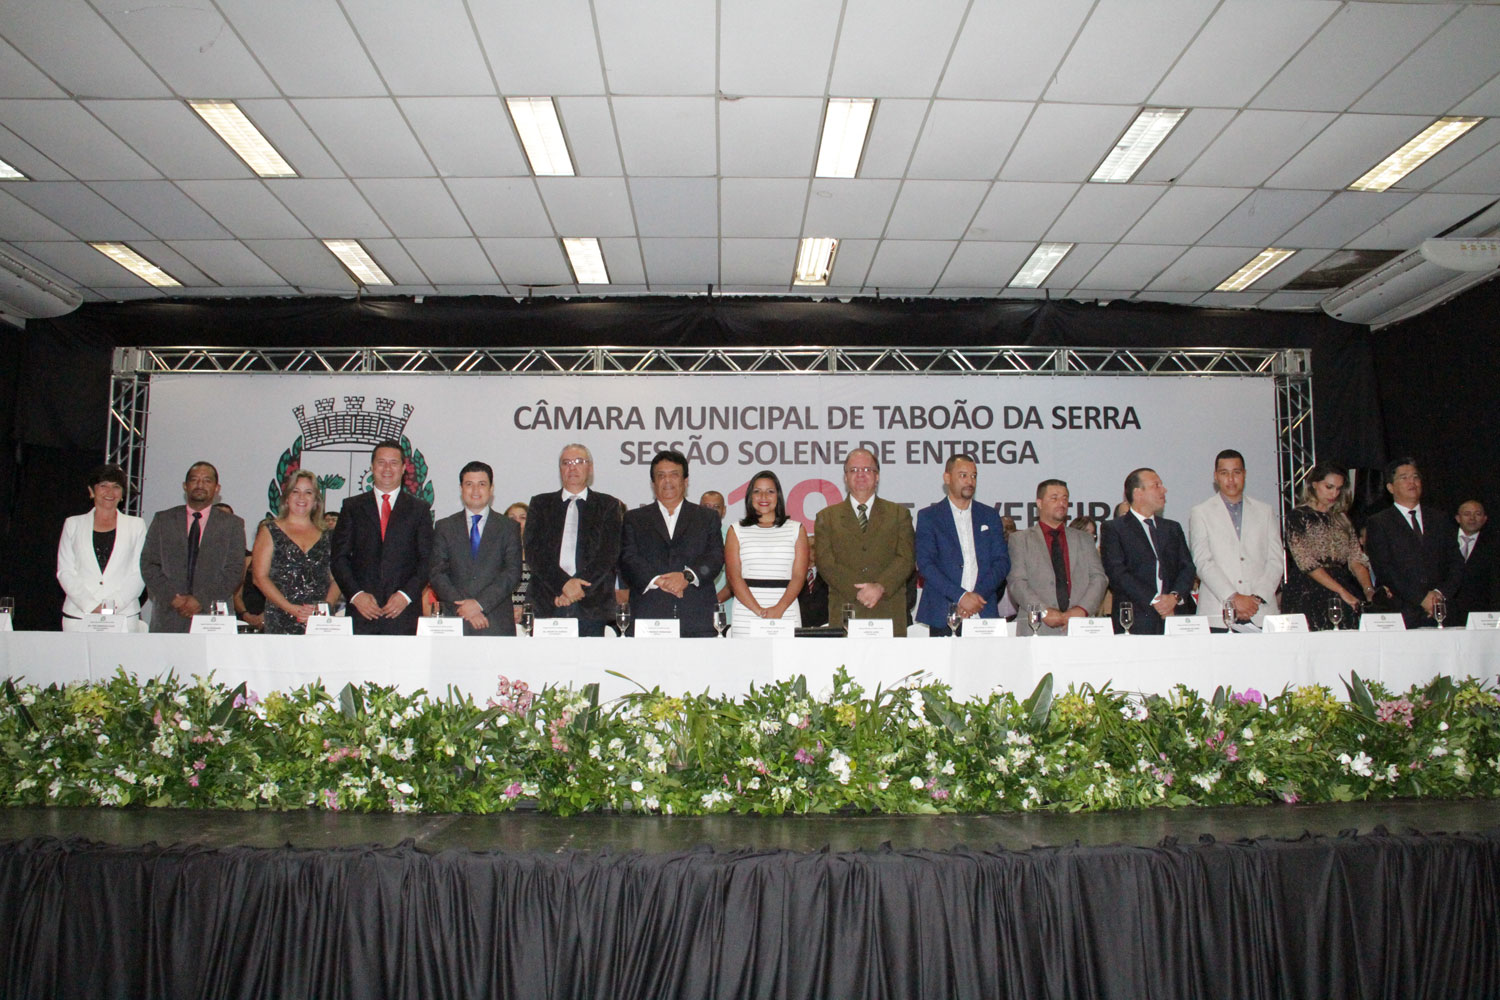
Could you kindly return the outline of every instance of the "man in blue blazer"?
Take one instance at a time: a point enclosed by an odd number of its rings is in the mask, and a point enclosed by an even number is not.
[[[1121,602],[1131,602],[1134,614],[1131,634],[1162,634],[1165,630],[1165,618],[1175,614],[1192,614],[1196,610],[1192,590],[1196,572],[1181,524],[1159,516],[1165,507],[1166,489],[1156,471],[1144,467],[1131,472],[1125,480],[1124,495],[1131,508],[1102,526],[1101,558],[1114,595],[1115,631],[1124,631],[1118,618]]]
[[[915,538],[917,568],[923,579],[923,591],[916,617],[918,622],[927,625],[931,636],[948,636],[947,606],[956,603],[961,618],[998,617],[997,593],[1006,580],[1010,565],[1009,553],[998,513],[991,507],[973,502],[977,479],[977,463],[967,453],[949,457],[942,477],[947,497],[923,509],[918,516]]]

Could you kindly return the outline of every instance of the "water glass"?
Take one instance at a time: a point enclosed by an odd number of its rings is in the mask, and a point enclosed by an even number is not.
[[[1117,606],[1118,615],[1120,623],[1125,633],[1129,634],[1134,622],[1134,611],[1133,604],[1128,601],[1121,601]]]
[[[946,621],[951,635],[956,636],[959,634],[961,619],[958,604],[949,602],[947,605],[946,614]]]

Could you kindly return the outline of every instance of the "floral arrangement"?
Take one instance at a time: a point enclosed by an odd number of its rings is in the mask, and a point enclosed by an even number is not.
[[[1278,695],[1220,690],[1205,698],[1181,685],[1164,695],[1141,696],[1086,685],[1055,696],[1050,675],[1026,698],[1004,690],[960,702],[944,686],[913,676],[897,687],[863,690],[841,668],[830,690],[814,696],[802,678],[757,688],[738,698],[645,691],[600,703],[597,685],[533,689],[503,677],[485,703],[451,690],[442,699],[369,684],[332,694],[319,684],[263,695],[202,678],[138,680],[121,672],[108,681],[41,688],[7,680],[0,691],[0,805],[83,805],[490,813],[525,806],[566,815],[588,811],[769,814],[844,811],[912,813],[1103,809],[1419,797],[1494,797],[1500,787],[1500,698],[1482,682],[1441,677],[1400,694],[1350,676],[1344,702],[1325,687],[1288,688]]]

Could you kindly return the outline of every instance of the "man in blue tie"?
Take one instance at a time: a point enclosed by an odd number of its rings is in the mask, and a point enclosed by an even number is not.
[[[492,468],[486,463],[472,460],[461,469],[460,482],[463,510],[437,521],[434,531],[430,583],[445,615],[456,615],[464,620],[464,635],[515,635],[515,624],[511,609],[511,595],[521,577],[522,552],[519,525],[509,518],[496,515],[491,505],[493,498]]]
[[[1195,607],[1192,590],[1196,572],[1181,524],[1162,517],[1167,491],[1158,474],[1150,468],[1133,469],[1124,482],[1124,496],[1131,509],[1102,526],[1101,556],[1114,596],[1116,631],[1127,631],[1120,625],[1120,605],[1130,603],[1134,617],[1131,634],[1162,634],[1165,629],[1165,619],[1175,614],[1193,614]]]

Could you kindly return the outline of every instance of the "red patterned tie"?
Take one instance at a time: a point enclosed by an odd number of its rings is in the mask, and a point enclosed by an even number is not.
[[[382,540],[384,540],[388,523],[391,515],[390,494],[383,494],[380,515],[380,528]]]

